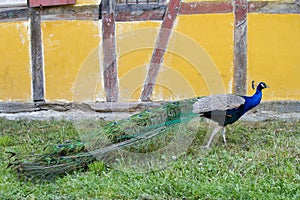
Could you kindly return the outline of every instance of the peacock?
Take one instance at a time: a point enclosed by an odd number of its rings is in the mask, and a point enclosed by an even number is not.
[[[230,94],[199,97],[166,103],[159,107],[151,109],[147,109],[142,112],[121,120],[112,122],[105,125],[93,132],[88,134],[88,140],[84,141],[71,141],[61,144],[48,146],[43,154],[35,155],[21,155],[16,153],[12,153],[9,167],[15,170],[19,175],[28,179],[35,179],[48,180],[73,171],[87,168],[89,164],[99,160],[105,160],[110,153],[122,148],[127,148],[163,134],[169,134],[171,129],[176,129],[178,125],[185,125],[197,117],[201,117],[208,118],[218,123],[218,125],[213,131],[206,146],[204,147],[209,147],[214,135],[223,127],[222,135],[226,144],[225,131],[225,126],[233,123],[239,119],[242,115],[259,104],[262,98],[262,90],[268,87],[264,82],[260,82],[257,86],[255,94],[249,97]]]
[[[208,96],[203,98],[199,98],[193,105],[193,113],[197,113],[201,116],[213,120],[219,125],[214,128],[206,146],[204,147],[209,148],[214,136],[218,132],[222,129],[222,134],[225,146],[226,144],[226,126],[235,122],[239,119],[248,111],[260,104],[262,97],[262,90],[268,87],[266,83],[261,82],[257,85],[256,92],[251,96],[241,96],[232,94],[220,95]],[[254,90],[254,81],[252,81],[252,87]]]

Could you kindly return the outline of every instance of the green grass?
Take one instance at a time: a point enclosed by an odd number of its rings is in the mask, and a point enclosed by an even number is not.
[[[89,165],[89,169],[85,172],[77,172],[46,182],[33,182],[20,180],[15,172],[6,168],[9,158],[7,151],[20,152],[27,154],[43,152],[43,148],[50,144],[61,143],[67,140],[74,140],[79,139],[78,133],[71,122],[65,121],[27,121],[23,120],[11,121],[0,118],[0,168],[0,199],[184,199],[300,199],[300,122],[294,122],[272,121],[252,123],[248,122],[240,122],[228,127],[227,136],[228,146],[222,145],[222,137],[218,137],[215,145],[209,150],[202,150],[203,140],[207,134],[207,124],[200,124],[194,133],[194,137],[190,146],[176,159],[171,159],[163,169],[141,173],[126,169],[131,168],[121,158],[117,169],[113,164],[107,167],[101,161]]]

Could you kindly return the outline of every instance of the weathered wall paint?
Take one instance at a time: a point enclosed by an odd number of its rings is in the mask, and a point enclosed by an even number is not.
[[[0,53],[0,100],[9,101],[7,100],[20,101],[28,101],[32,100],[31,89],[30,50],[29,49],[29,37],[28,33],[29,23],[27,22],[12,22],[8,23],[0,23],[0,46],[1,44]]]
[[[264,81],[269,84],[271,88],[264,93],[264,100],[300,100],[300,81],[299,83],[300,68],[300,15],[296,14],[283,15],[267,14],[248,14],[248,32],[248,83],[252,80],[260,81]],[[253,93],[251,90],[249,86],[249,93]]]
[[[45,75],[45,94],[46,100],[53,101],[58,101],[63,100],[72,101],[74,93],[74,86],[82,65],[85,61],[100,43],[100,33],[101,27],[99,22],[85,21],[47,21],[42,23],[42,29],[44,49]],[[94,61],[91,67],[93,70],[99,68],[100,59],[96,54],[92,54],[97,56],[90,58]],[[91,97],[84,97],[80,100],[95,100]]]

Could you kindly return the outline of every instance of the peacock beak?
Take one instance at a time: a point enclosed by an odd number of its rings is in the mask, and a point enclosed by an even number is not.
[[[265,85],[266,87],[264,88],[271,88],[267,85]]]

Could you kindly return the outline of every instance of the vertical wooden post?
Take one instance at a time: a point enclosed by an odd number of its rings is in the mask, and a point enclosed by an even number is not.
[[[114,7],[114,0],[103,0],[102,3],[102,22],[103,46],[104,62],[103,60],[104,69],[103,73],[104,77],[104,84],[106,95],[106,100],[109,102],[113,102],[118,101],[119,90],[118,81],[117,67],[116,56],[116,51],[115,30]]]
[[[248,7],[247,0],[234,0],[234,13],[235,17],[234,36],[234,83],[233,90],[234,88],[234,93],[243,95],[246,94],[247,72],[247,15]]]
[[[44,95],[44,76],[43,55],[42,46],[41,29],[41,25],[40,27],[41,19],[41,12],[39,8],[30,8],[29,10],[30,26],[31,48],[31,52],[32,74],[32,81],[33,101],[36,102],[42,102],[45,100]]]
[[[145,81],[142,93],[140,99],[143,101],[149,101],[151,97],[155,83],[161,64],[163,61],[163,57],[168,44],[169,38],[171,34],[174,23],[178,13],[180,9],[180,5],[181,1],[179,0],[170,0],[164,16],[160,31],[157,38],[155,48],[154,48],[146,80]]]

